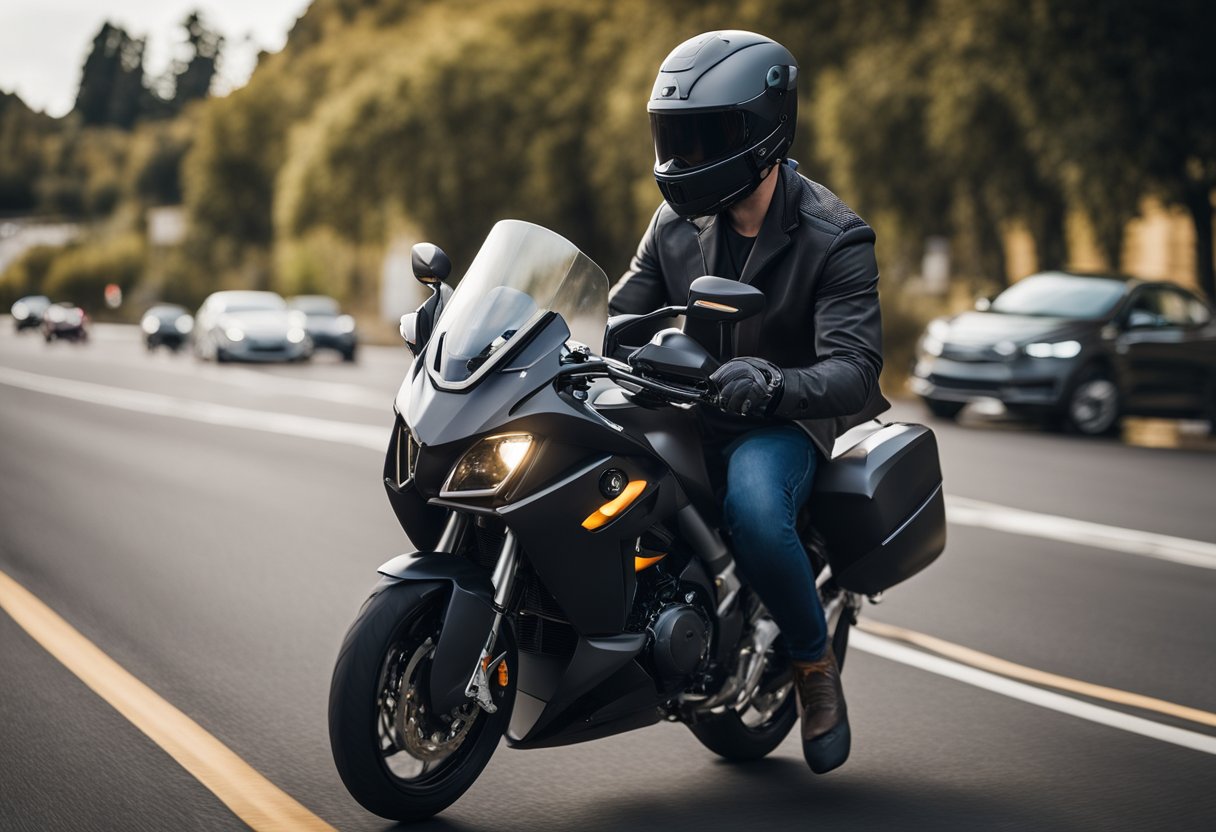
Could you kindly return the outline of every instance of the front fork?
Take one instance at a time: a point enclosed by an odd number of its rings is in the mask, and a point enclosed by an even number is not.
[[[490,629],[465,691],[465,695],[473,700],[488,713],[495,713],[497,708],[491,696],[489,676],[490,670],[506,659],[506,652],[493,658],[493,651],[514,585],[517,572],[519,553],[518,543],[513,532],[508,530],[505,535],[491,579],[494,588],[493,603],[494,615]],[[449,526],[454,521],[449,519]],[[454,512],[453,517],[459,516]]]

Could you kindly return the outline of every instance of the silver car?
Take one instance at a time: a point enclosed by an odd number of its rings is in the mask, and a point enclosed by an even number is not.
[[[289,311],[283,298],[276,293],[264,291],[222,291],[211,294],[196,313],[193,344],[195,355],[202,360],[231,361],[303,361],[311,358],[315,346],[306,331],[304,318],[300,313]]]

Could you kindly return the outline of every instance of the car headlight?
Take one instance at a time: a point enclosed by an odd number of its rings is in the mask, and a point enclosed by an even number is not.
[[[25,303],[18,302],[12,306],[11,311],[14,318],[19,321],[26,320],[29,316],[29,312]]]
[[[293,327],[286,332],[286,337],[289,342],[295,344],[299,344],[304,340],[306,333],[304,329],[297,327]]]
[[[183,335],[191,332],[193,328],[194,322],[192,316],[186,314],[182,314],[176,319],[174,325],[176,330]]]
[[[336,328],[339,333],[349,333],[355,331],[355,319],[349,315],[340,315],[336,321]]]
[[[1023,349],[1028,356],[1036,358],[1051,358],[1066,359],[1076,357],[1081,351],[1081,344],[1074,340],[1057,342],[1043,342],[1029,344]]]
[[[148,334],[154,334],[159,331],[160,324],[158,319],[151,315],[147,315],[141,321],[141,329]]]
[[[227,339],[232,342],[239,342],[243,340],[245,336],[244,332],[238,327],[233,326],[225,329],[224,334]]]
[[[921,349],[925,354],[936,357],[942,354],[944,347],[943,341],[931,334],[927,334],[922,338],[921,345]]]
[[[527,457],[533,444],[533,436],[525,433],[514,433],[494,436],[483,439],[466,452],[453,469],[440,493],[462,493],[468,495],[486,495],[494,493],[506,483]]]

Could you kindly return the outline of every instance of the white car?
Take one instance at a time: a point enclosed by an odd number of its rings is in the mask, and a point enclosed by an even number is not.
[[[199,359],[221,362],[233,360],[250,361],[303,361],[311,358],[315,346],[306,331],[304,318],[300,313],[289,311],[283,298],[276,293],[264,291],[220,291],[210,295],[196,313],[193,344],[195,354]]]

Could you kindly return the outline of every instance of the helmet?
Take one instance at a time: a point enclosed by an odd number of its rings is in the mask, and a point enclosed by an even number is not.
[[[693,217],[718,213],[751,193],[760,184],[762,171],[787,154],[795,132],[797,63],[790,52],[770,38],[744,31],[721,31],[702,34],[683,43],[668,55],[659,69],[648,106],[656,156],[654,174],[664,198],[680,216]]]

